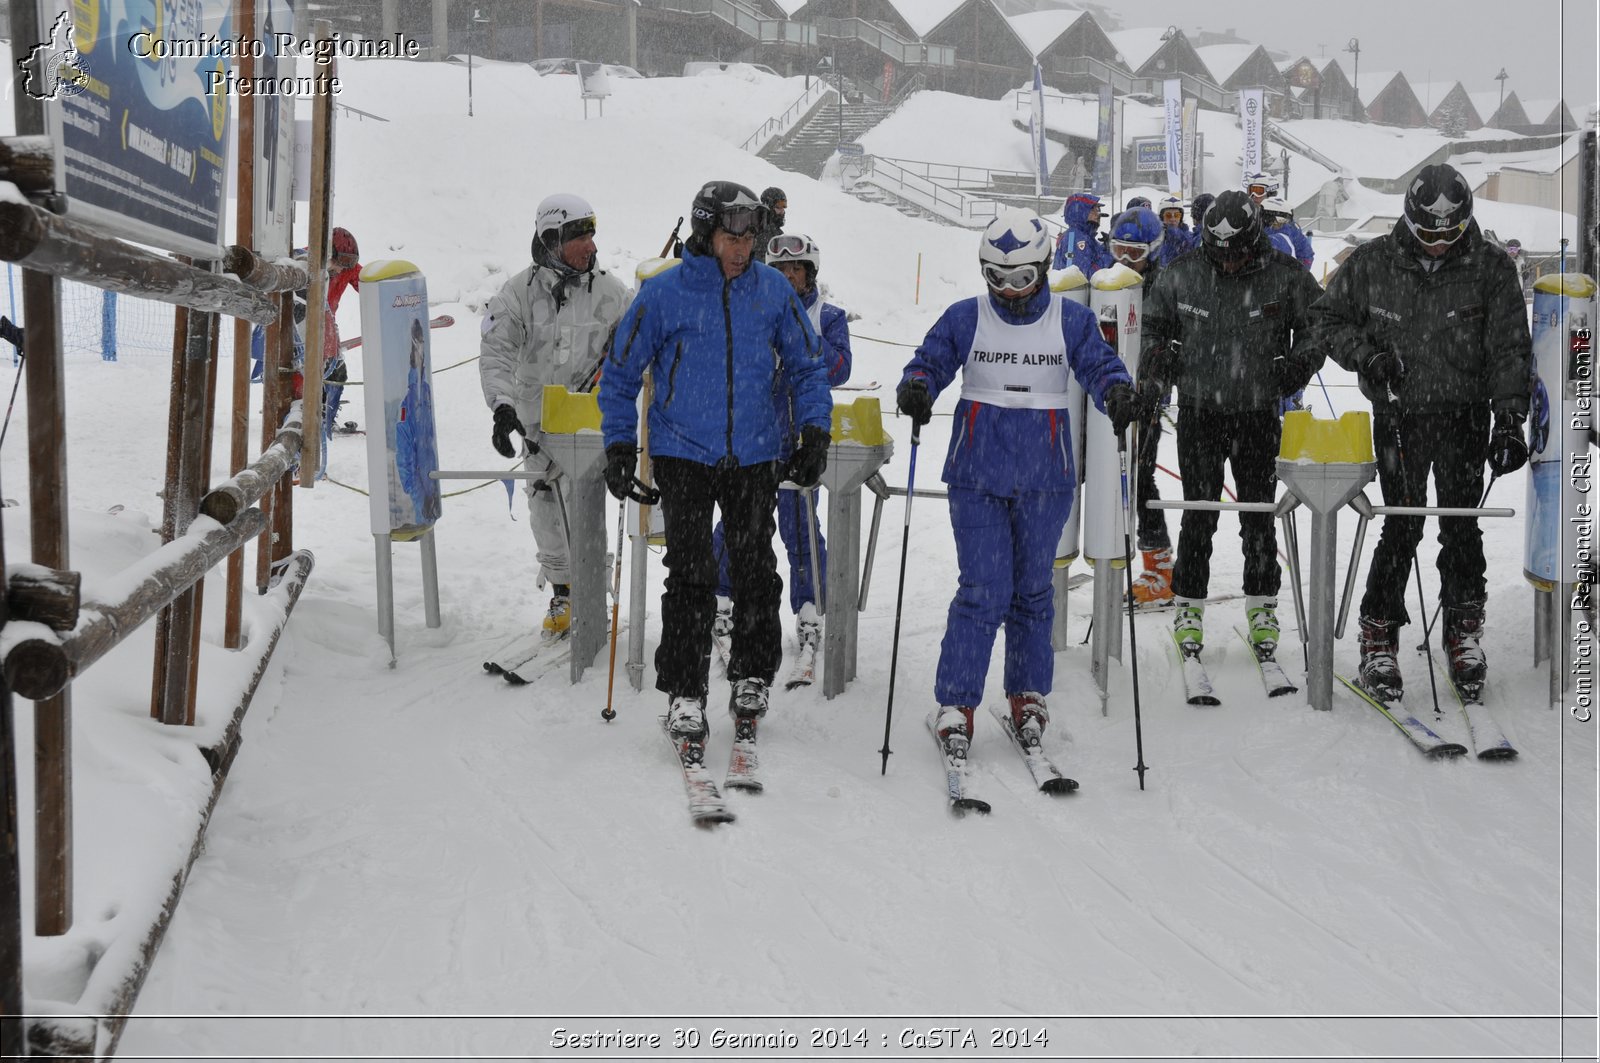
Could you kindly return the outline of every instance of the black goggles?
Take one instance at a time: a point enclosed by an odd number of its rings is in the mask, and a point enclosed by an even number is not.
[[[764,211],[762,207],[730,207],[722,210],[718,216],[717,227],[735,237],[752,234],[761,227]]]
[[[1450,246],[1464,234],[1468,221],[1464,220],[1455,225],[1442,228],[1426,228],[1418,226],[1408,215],[1406,221],[1408,227],[1417,240],[1426,247]]]
[[[1040,272],[1038,265],[1031,263],[1010,267],[989,263],[982,268],[985,278],[990,287],[997,290],[1023,291],[1033,286],[1039,280]]]
[[[569,241],[593,236],[597,230],[595,218],[591,216],[572,220],[561,225],[558,235],[560,242],[564,243]]]

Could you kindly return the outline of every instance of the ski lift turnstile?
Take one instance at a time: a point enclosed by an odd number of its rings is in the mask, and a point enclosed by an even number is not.
[[[835,404],[832,413],[832,443],[821,483],[828,491],[826,539],[828,558],[825,594],[821,603],[824,623],[822,684],[824,696],[830,699],[843,692],[848,682],[856,676],[859,615],[867,576],[862,564],[861,543],[861,489],[893,454],[893,441],[884,431],[879,400],[868,395],[848,404]],[[875,490],[879,512],[875,514],[867,558],[870,564],[883,496]]]
[[[607,540],[605,506],[608,495],[603,478],[605,454],[597,396],[594,392],[574,393],[557,385],[545,386],[541,418],[542,448],[563,470],[558,482],[568,532],[570,584],[570,681],[576,684],[608,641],[609,631],[605,597]]]
[[[1348,411],[1336,420],[1316,419],[1308,411],[1293,411],[1284,416],[1277,474],[1290,493],[1275,502],[1171,501],[1147,503],[1158,508],[1271,512],[1283,522],[1297,617],[1307,660],[1306,695],[1311,707],[1321,710],[1332,709],[1333,645],[1344,629],[1358,569],[1367,524],[1372,516],[1453,516],[1514,517],[1515,510],[1490,508],[1403,506],[1373,506],[1361,492],[1377,473],[1368,411]],[[1340,603],[1336,592],[1337,515],[1347,503],[1360,517]],[[1309,556],[1309,593],[1306,600],[1301,597],[1302,571],[1291,512],[1302,503],[1312,512],[1312,532]]]

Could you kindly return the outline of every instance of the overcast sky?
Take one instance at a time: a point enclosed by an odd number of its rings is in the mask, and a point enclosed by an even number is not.
[[[1353,58],[1343,51],[1352,36],[1360,40],[1362,71],[1404,71],[1412,82],[1460,80],[1469,92],[1497,91],[1495,76],[1503,66],[1508,76],[1504,87],[1524,100],[1564,96],[1579,123],[1597,98],[1595,0],[1340,0],[1336,3],[1244,0],[1141,0],[1135,9],[1116,5],[1127,27],[1176,24],[1192,36],[1195,29],[1234,29],[1244,38],[1296,56]]]

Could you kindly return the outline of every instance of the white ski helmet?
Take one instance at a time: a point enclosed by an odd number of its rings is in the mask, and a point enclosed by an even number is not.
[[[1036,213],[1024,208],[1011,207],[1002,210],[983,232],[980,247],[980,264],[989,287],[997,292],[1003,289],[1018,291],[1028,289],[1043,276],[1052,256],[1052,241],[1045,225]],[[1033,266],[1035,271],[1031,279],[1024,279],[1022,266]]]
[[[569,239],[593,233],[595,229],[595,213],[588,201],[574,194],[560,193],[548,196],[538,204],[536,215],[536,239],[553,252]]]
[[[1292,211],[1284,200],[1276,196],[1270,196],[1263,200],[1260,206],[1263,214],[1269,221],[1275,218],[1280,218],[1287,220],[1292,219]]]
[[[776,267],[781,264],[797,262],[805,264],[808,284],[814,285],[816,276],[820,268],[820,250],[810,236],[802,233],[781,233],[769,239],[766,249],[766,264]]]

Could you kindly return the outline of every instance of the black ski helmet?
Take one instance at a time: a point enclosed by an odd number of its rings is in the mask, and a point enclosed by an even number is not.
[[[1229,189],[1220,194],[1206,212],[1202,229],[1202,244],[1207,255],[1215,264],[1242,262],[1254,252],[1262,234],[1263,226],[1260,208],[1249,194],[1241,190]]]
[[[1408,187],[1404,202],[1405,220],[1410,231],[1424,245],[1452,244],[1463,234],[1472,217],[1473,197],[1470,187],[1458,170],[1447,164],[1433,164],[1423,168]]]
[[[787,198],[786,194],[782,188],[775,186],[770,186],[761,193],[761,202],[767,209],[773,221],[781,225],[786,212]]]
[[[695,254],[709,254],[711,234],[720,227],[732,235],[755,234],[764,224],[765,208],[752,190],[733,181],[708,181],[693,198],[690,211],[691,233],[688,246]]]
[[[1215,200],[1215,196],[1210,193],[1200,193],[1194,197],[1191,207],[1191,217],[1194,225],[1197,229],[1202,227],[1206,213]]]

